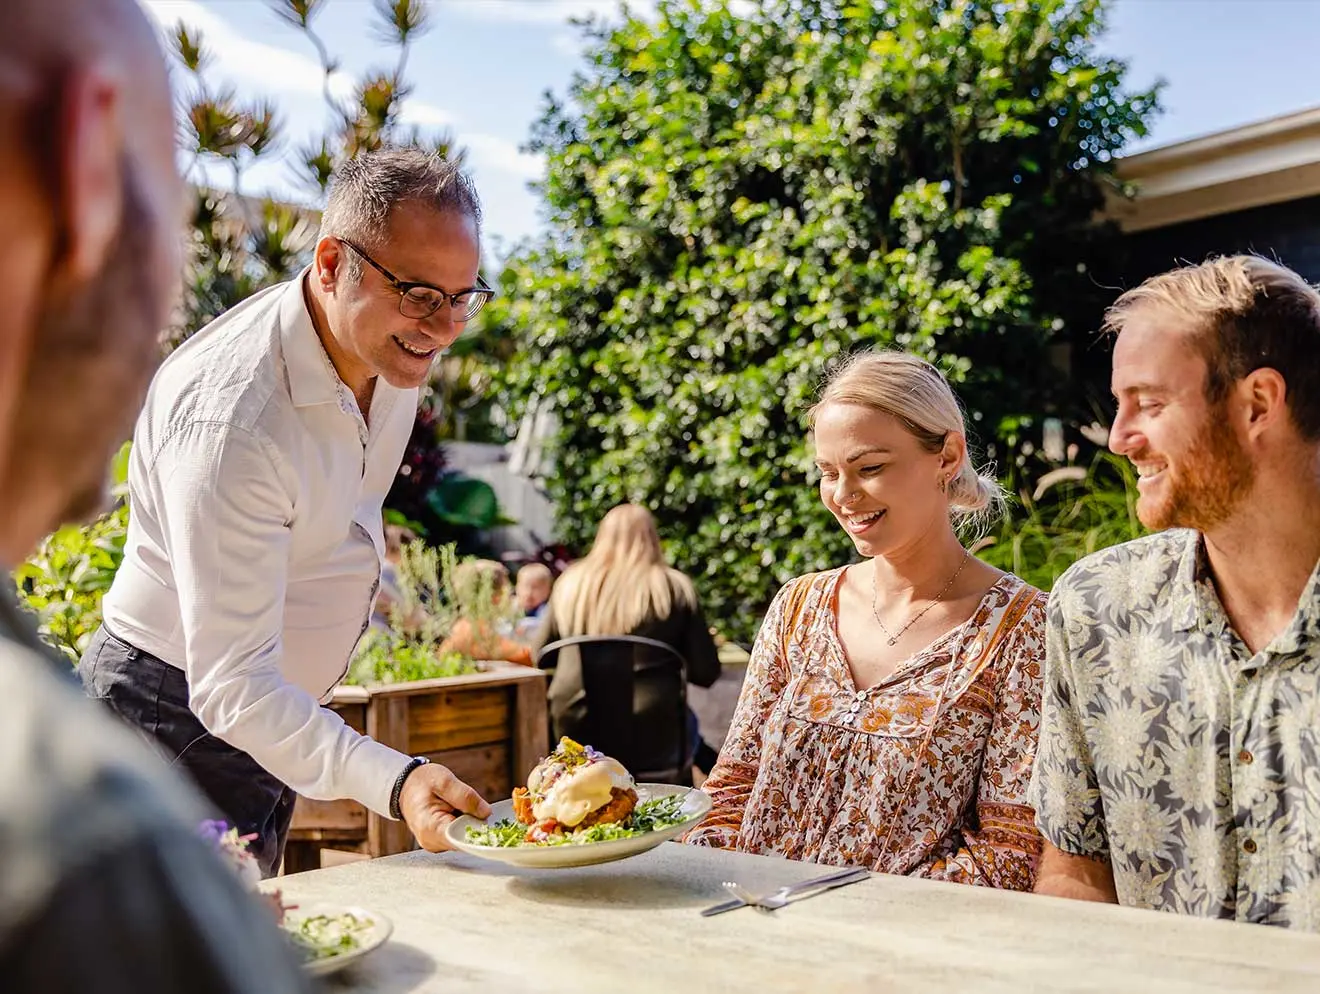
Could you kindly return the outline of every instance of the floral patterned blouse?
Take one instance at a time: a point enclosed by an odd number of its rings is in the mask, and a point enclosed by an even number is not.
[[[871,688],[857,689],[837,632],[837,596],[843,568],[796,578],[779,592],[758,635],[729,736],[703,789],[714,799],[709,818],[685,837],[688,843],[1009,889],[1030,890],[1041,839],[1025,799],[1037,740],[1044,650],[1045,596],[1016,577],[1005,574],[987,591],[971,618],[904,662],[894,673]]]

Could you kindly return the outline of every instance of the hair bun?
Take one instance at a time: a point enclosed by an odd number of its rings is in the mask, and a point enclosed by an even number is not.
[[[983,526],[997,518],[1003,512],[1006,502],[1006,494],[1000,483],[988,473],[978,472],[969,459],[964,461],[961,469],[951,482],[949,489],[949,503],[955,519],[981,519],[979,523]]]

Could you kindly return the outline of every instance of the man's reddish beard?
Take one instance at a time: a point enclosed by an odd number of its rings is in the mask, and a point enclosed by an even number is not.
[[[1166,493],[1154,507],[1144,496],[1138,503],[1138,516],[1144,525],[1154,530],[1181,527],[1206,532],[1227,520],[1237,509],[1249,491],[1254,480],[1255,470],[1246,451],[1227,425],[1225,404],[1212,404],[1204,422],[1190,446],[1177,457],[1177,466],[1171,460],[1166,471],[1172,473],[1166,485]],[[1147,452],[1133,453],[1132,462],[1144,461]]]

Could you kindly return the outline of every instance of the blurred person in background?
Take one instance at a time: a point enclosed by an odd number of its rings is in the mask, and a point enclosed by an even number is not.
[[[457,618],[448,635],[439,648],[440,653],[457,652],[476,660],[500,660],[530,667],[534,662],[529,647],[513,638],[514,627],[507,618],[510,596],[508,570],[503,564],[492,560],[473,559],[462,562],[455,568],[452,580]]]
[[[514,625],[517,637],[525,641],[535,636],[545,617],[553,584],[553,575],[549,567],[542,563],[527,563],[518,570],[515,581],[515,598],[524,616]]]
[[[159,338],[179,283],[185,194],[175,168],[174,122],[164,60],[151,27],[133,0],[6,0],[0,13],[0,213],[4,221],[0,252],[7,298],[0,312],[0,561],[8,572],[54,527],[95,514],[104,507],[109,456],[128,434],[159,353]],[[85,698],[64,661],[47,654],[8,591],[0,593],[0,915],[0,988],[7,994],[278,994],[309,989],[297,961],[270,916],[197,832],[209,813],[195,792],[135,735]]]
[[[582,635],[636,635],[671,645],[685,660],[687,682],[709,688],[719,678],[722,663],[691,579],[666,563],[653,515],[644,507],[625,503],[609,510],[602,520],[590,552],[563,571],[551,594],[546,621],[535,641],[535,651],[557,640]],[[580,661],[575,651],[561,651],[548,691],[554,736],[580,737],[587,706]],[[715,751],[701,738],[695,713],[688,709],[688,727],[694,764],[704,772],[714,765]],[[642,726],[668,712],[668,700],[640,700],[635,714]]]

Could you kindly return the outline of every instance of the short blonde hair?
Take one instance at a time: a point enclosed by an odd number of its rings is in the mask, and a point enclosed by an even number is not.
[[[1200,264],[1181,267],[1151,278],[1120,296],[1105,314],[1105,330],[1118,335],[1135,314],[1164,313],[1191,333],[1208,366],[1206,395],[1212,402],[1223,401],[1233,384],[1258,368],[1273,368],[1287,380],[1287,405],[1300,432],[1306,439],[1320,438],[1320,364],[1314,359],[1320,347],[1320,294],[1296,272],[1278,263],[1251,254],[1211,258]]]
[[[831,403],[852,404],[867,407],[898,419],[927,452],[940,453],[950,432],[966,437],[966,423],[960,404],[944,376],[929,362],[905,352],[885,350],[864,350],[851,355],[828,375],[819,399],[808,413],[809,426],[813,428],[820,409]],[[1005,501],[1005,491],[991,473],[976,469],[969,451],[948,486],[949,509],[956,520],[979,519],[986,523],[1002,511]]]
[[[550,568],[542,562],[532,562],[524,565],[518,569],[515,580],[519,583],[531,583],[544,584],[548,590],[553,581],[553,574]]]

